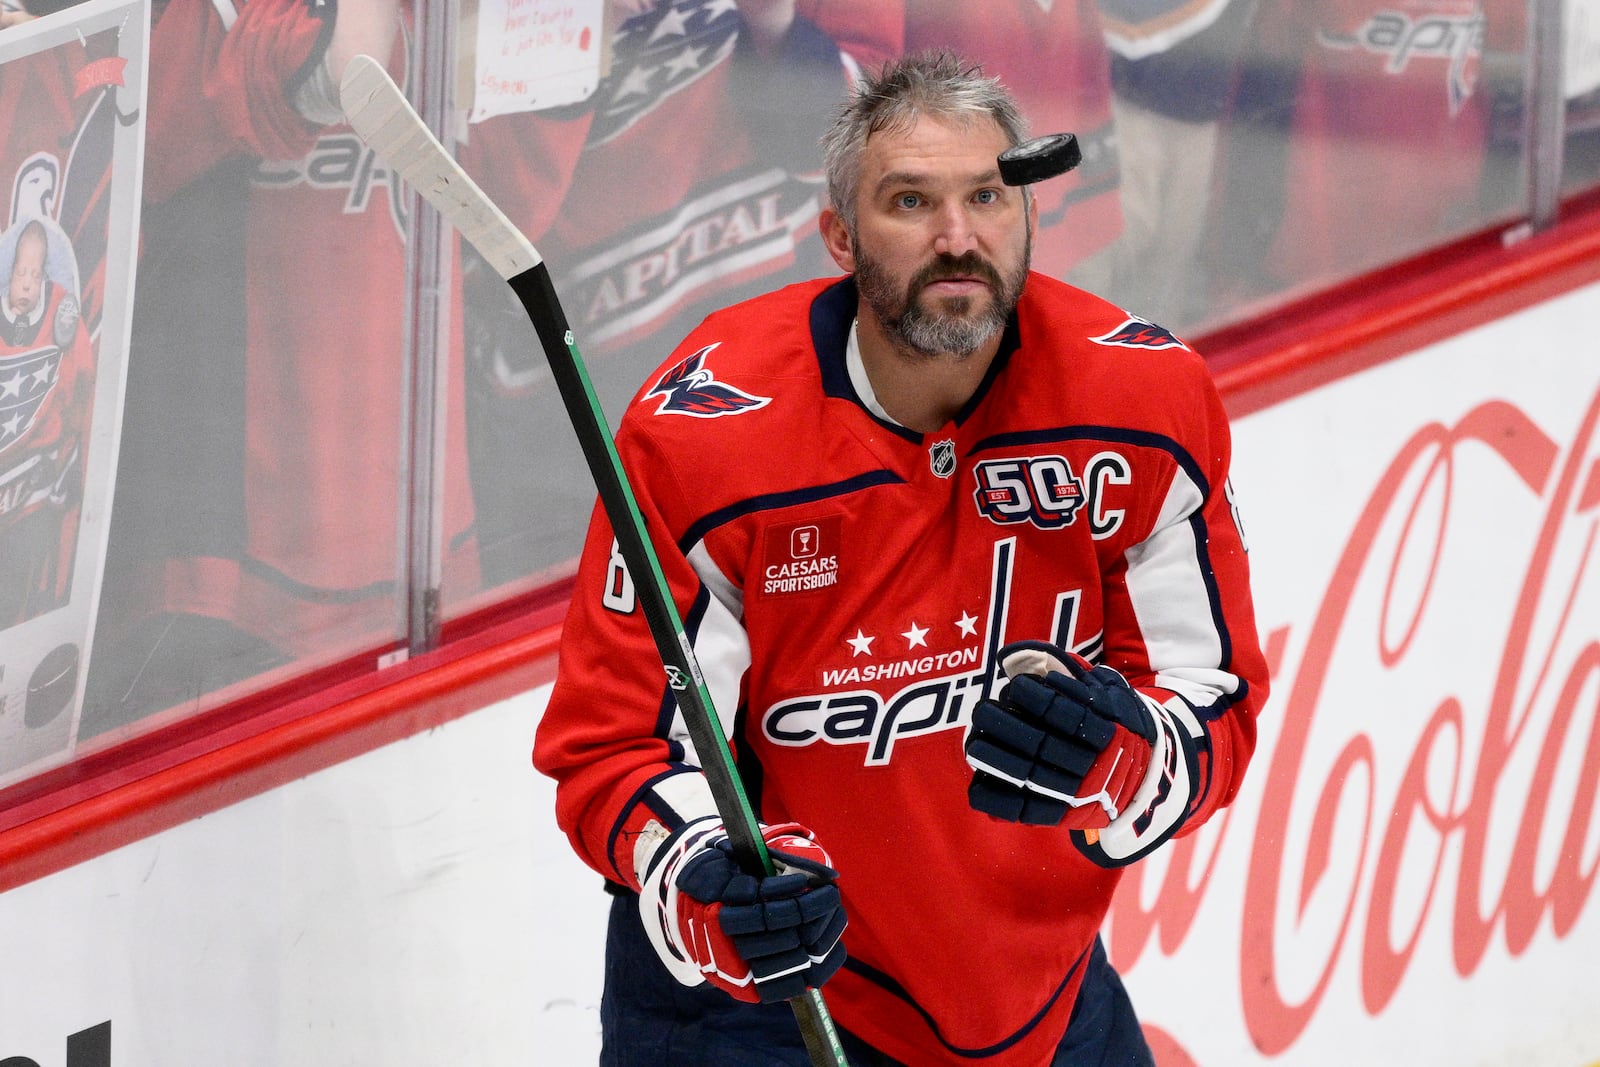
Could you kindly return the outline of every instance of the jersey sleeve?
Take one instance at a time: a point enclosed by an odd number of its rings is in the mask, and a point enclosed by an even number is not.
[[[1119,669],[1138,690],[1165,711],[1174,729],[1188,733],[1189,743],[1174,747],[1167,778],[1153,803],[1138,805],[1139,817],[1087,837],[1085,851],[1102,865],[1118,866],[1142,857],[1167,840],[1192,831],[1234,799],[1256,744],[1256,719],[1269,688],[1267,666],[1256,633],[1246,545],[1229,478],[1231,436],[1227,418],[1210,377],[1196,358],[1181,387],[1193,401],[1157,519],[1148,535],[1125,551],[1122,566],[1107,573],[1106,661]]]
[[[306,119],[295,104],[296,93],[323,60],[333,29],[333,20],[322,13],[335,11],[334,5],[308,5],[297,0],[254,0],[239,5],[237,19],[228,30],[205,91],[216,102],[225,130],[254,153],[268,160],[300,159],[314,143],[318,127]]]
[[[148,138],[161,150],[146,155],[145,198],[158,202],[229,157],[243,154],[265,159],[296,159],[310,150],[318,129],[296,110],[293,96],[323,57],[332,32],[334,5],[309,5],[300,0],[254,0],[241,2],[170,4],[160,13],[152,28],[152,53],[164,57],[151,73]]]
[[[559,652],[557,677],[534,744],[534,766],[557,781],[556,819],[581,858],[609,880],[638,889],[634,857],[641,844],[657,841],[685,822],[717,812],[700,761],[688,734],[631,580],[615,548],[611,522],[597,506],[581,557]],[[737,602],[702,549],[680,545],[675,530],[684,526],[672,502],[682,499],[670,468],[624,418],[617,444],[666,579],[717,711],[724,736],[732,739],[743,679],[750,660],[749,643],[738,616]]]

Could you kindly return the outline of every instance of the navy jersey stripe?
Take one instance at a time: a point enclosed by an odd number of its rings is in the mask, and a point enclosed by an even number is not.
[[[1164,435],[1120,427],[1089,425],[1074,425],[993,435],[977,442],[970,451],[971,456],[988,451],[1025,445],[1081,440],[1113,442],[1155,449],[1167,453],[1185,471],[1204,497],[1210,497],[1210,486],[1202,468],[1187,451],[1171,438]]]
[[[845,959],[844,968],[871,982],[905,1003],[923,1018],[940,1044],[954,1054],[969,1059],[978,1059],[993,1056],[1010,1048],[1028,1036],[1052,1009],[1076,975],[1082,972],[1093,950],[1092,944],[1074,962],[1056,988],[1034,1015],[1012,1034],[1000,1041],[985,1047],[970,1048],[954,1045],[942,1034],[936,1021],[912,996],[891,977],[852,956]]]
[[[631,795],[621,809],[618,819],[613,823],[607,838],[607,856],[620,881],[622,873],[616,859],[617,842],[639,803],[644,803],[669,832],[677,829],[681,822],[672,811],[656,801],[655,787],[666,779],[682,773],[700,773],[700,768],[674,761],[667,769],[646,781]]]
[[[690,525],[678,543],[680,550],[686,554],[713,530],[746,515],[843,496],[863,489],[886,484],[904,484],[905,479],[887,468],[865,472],[839,482],[750,497],[714,511]]]

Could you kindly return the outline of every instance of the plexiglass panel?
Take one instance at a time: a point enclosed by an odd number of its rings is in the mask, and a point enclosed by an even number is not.
[[[510,289],[451,233],[424,278],[412,261],[413,197],[343,123],[335,86],[345,60],[359,51],[381,57],[414,99],[423,94],[414,71],[447,68],[455,119],[441,131],[463,163],[543,252],[609,419],[692,325],[712,309],[775,286],[837,270],[816,234],[825,198],[818,139],[853,79],[899,53],[957,49],[1010,85],[1037,132],[1078,136],[1084,162],[1074,172],[1033,187],[1039,214],[1033,266],[1101,293],[1190,338],[1528,213],[1530,7],[1524,0],[607,0],[584,5],[483,0],[422,9],[389,0],[9,0],[0,34],[0,190],[10,190],[0,261],[16,287],[36,273],[35,241],[22,239],[21,222],[125,232],[127,247],[88,261],[79,245],[75,296],[101,350],[93,428],[105,436],[82,466],[63,465],[62,441],[47,442],[56,474],[85,483],[80,502],[21,519],[0,488],[0,539],[41,544],[66,523],[89,532],[26,563],[16,550],[5,555],[6,603],[74,552],[77,639],[47,639],[27,627],[38,616],[62,611],[66,597],[45,588],[0,621],[0,782],[337,663],[375,670],[385,654],[414,643],[415,529],[431,529],[449,619],[553,585],[570,574],[595,497],[531,327]],[[1598,53],[1587,2],[1567,6],[1567,191],[1596,183],[1596,84],[1584,62]],[[433,398],[414,396],[407,361],[437,355],[438,416],[432,497],[413,460],[414,417]],[[40,431],[0,438],[0,487],[46,448]],[[58,695],[46,741],[25,707],[39,685]],[[419,301],[445,325],[436,345],[418,344]],[[124,191],[96,201],[86,174]],[[454,24],[453,40],[412,28]]]

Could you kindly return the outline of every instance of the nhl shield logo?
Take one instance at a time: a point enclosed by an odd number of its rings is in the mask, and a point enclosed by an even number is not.
[[[941,478],[950,478],[955,471],[956,457],[953,440],[945,439],[933,443],[929,450],[930,466],[933,474]]]

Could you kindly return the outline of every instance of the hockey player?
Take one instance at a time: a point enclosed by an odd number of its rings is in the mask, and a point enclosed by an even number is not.
[[[602,1017],[605,1064],[804,1064],[807,1056],[785,1000],[821,983],[853,1064],[1151,1064],[1134,1011],[1096,936],[1123,867],[1201,823],[1236,795],[1268,682],[1254,627],[1245,552],[1228,487],[1229,427],[1202,360],[1170,333],[1027,267],[1036,209],[1026,191],[1001,184],[995,156],[1023,135],[1018,110],[999,84],[949,55],[918,55],[892,64],[853,93],[824,143],[830,205],[819,218],[824,245],[849,276],[792,285],[709,316],[643,384],[620,423],[617,443],[779,873],[760,881],[733,869],[719,817],[603,513],[594,517],[577,577],[553,692],[536,738],[534,764],[558,781],[557,820],[613,893]]]

